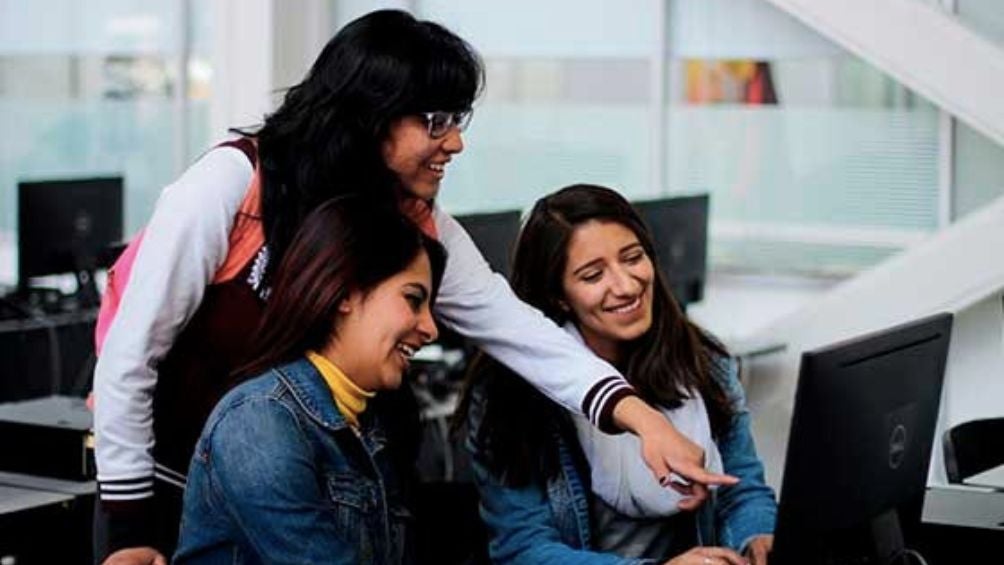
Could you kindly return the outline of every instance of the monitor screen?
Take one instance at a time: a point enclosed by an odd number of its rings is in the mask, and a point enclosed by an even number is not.
[[[633,203],[652,233],[659,262],[674,295],[682,306],[702,300],[707,268],[707,252],[709,196],[705,195],[681,196]]]
[[[810,563],[840,562],[867,552],[872,557],[885,556],[903,544],[898,521],[899,511],[924,496],[952,325],[951,314],[941,314],[803,354],[782,484],[775,549],[771,563]]]
[[[520,211],[504,211],[500,212],[456,216],[457,221],[463,226],[493,270],[502,274],[507,277],[510,273],[510,259],[512,250],[518,236],[520,227]]]
[[[18,186],[18,267],[19,286],[27,288],[30,277],[94,270],[107,247],[122,239],[123,223],[123,179],[119,177],[22,182]]]

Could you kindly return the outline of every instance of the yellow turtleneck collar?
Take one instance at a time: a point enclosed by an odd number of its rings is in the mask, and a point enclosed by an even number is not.
[[[308,359],[315,367],[324,379],[331,391],[337,407],[350,425],[357,429],[359,425],[358,417],[365,410],[368,399],[374,396],[374,392],[365,391],[349,379],[344,372],[328,359],[314,351],[308,351],[306,355]]]

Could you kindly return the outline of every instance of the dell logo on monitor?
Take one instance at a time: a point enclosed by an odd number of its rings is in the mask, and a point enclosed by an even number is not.
[[[889,464],[892,469],[897,469],[902,463],[905,456],[907,443],[907,432],[904,425],[900,424],[893,429],[889,442]]]

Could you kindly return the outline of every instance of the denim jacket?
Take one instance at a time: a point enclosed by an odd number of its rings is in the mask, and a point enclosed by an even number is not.
[[[196,446],[188,476],[176,562],[209,563],[400,563],[406,561],[405,535],[410,515],[401,503],[400,488],[390,467],[385,436],[370,413],[361,414],[359,432],[350,427],[336,407],[330,390],[309,360],[302,359],[273,369],[233,389],[220,402],[211,415]]]
[[[559,453],[560,473],[542,488],[539,482],[518,488],[505,485],[487,468],[485,456],[477,440],[484,399],[479,389],[475,389],[469,419],[468,449],[472,451],[474,471],[481,499],[481,513],[491,536],[489,550],[493,563],[561,563],[626,565],[652,562],[596,552],[592,548],[592,535],[589,511],[592,494],[588,486],[589,471],[585,468],[574,431],[569,426],[557,427],[551,431],[554,447]],[[762,465],[755,450],[744,393],[737,377],[737,364],[730,359],[722,361],[713,373],[733,406],[734,415],[728,429],[717,441],[725,472],[741,479],[737,485],[719,488],[696,513],[699,544],[725,546],[740,551],[754,536],[773,532],[776,518],[775,494],[765,483]]]

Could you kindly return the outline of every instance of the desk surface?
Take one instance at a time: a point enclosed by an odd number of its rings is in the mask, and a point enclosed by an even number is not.
[[[58,327],[71,324],[88,323],[96,323],[98,311],[95,307],[74,311],[44,314],[37,317],[5,319],[0,319],[0,331],[6,332],[11,331],[16,332],[43,328]]]
[[[56,504],[73,500],[74,496],[69,494],[35,490],[4,485],[0,485],[0,515]]]
[[[924,502],[922,520],[928,523],[988,529],[1004,531],[1004,491],[963,485],[933,485],[928,487]]]
[[[1004,464],[991,469],[964,479],[963,483],[973,486],[993,488],[999,490],[1004,490]]]
[[[91,429],[93,425],[93,415],[86,405],[85,399],[75,397],[54,395],[38,398],[4,403],[0,404],[0,421],[31,425],[77,430],[85,432]]]
[[[0,486],[17,487],[17,488],[71,495],[86,495],[95,494],[97,489],[95,481],[75,481],[0,471]]]

